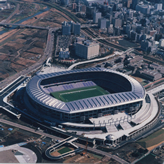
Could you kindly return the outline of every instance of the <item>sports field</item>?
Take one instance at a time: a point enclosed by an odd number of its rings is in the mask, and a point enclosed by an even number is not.
[[[63,154],[67,152],[72,151],[69,147],[63,147],[62,149],[58,150],[58,153]]]
[[[86,98],[98,96],[108,94],[110,94],[102,88],[98,86],[90,86],[92,87],[87,87],[81,88],[70,90],[63,91],[50,93],[51,96],[55,97],[55,98],[64,102],[68,102],[77,100],[81,99],[85,99]]]
[[[58,149],[50,153],[51,156],[56,156],[56,157],[68,152],[75,150],[73,149],[75,148],[68,147],[62,146],[64,147],[61,147]]]

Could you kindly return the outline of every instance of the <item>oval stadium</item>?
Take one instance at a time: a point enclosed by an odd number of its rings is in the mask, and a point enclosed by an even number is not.
[[[153,124],[158,113],[158,106],[153,96],[146,94],[145,90],[140,83],[131,77],[122,73],[104,68],[88,68],[86,69],[82,69],[38,75],[34,76],[27,84],[24,99],[27,108],[31,113],[32,115],[55,128],[60,125],[60,126],[64,127],[66,133],[73,133],[77,135],[83,135],[83,136],[91,139],[104,140],[112,144],[125,139],[130,139],[132,136],[137,134],[139,129],[141,133],[142,127]],[[157,109],[154,112],[151,106],[151,101],[155,101],[154,105]]]

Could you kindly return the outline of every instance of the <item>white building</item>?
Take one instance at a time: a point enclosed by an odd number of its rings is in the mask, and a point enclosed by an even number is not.
[[[155,9],[158,10],[162,10],[162,3],[157,3],[159,4],[155,4]]]
[[[62,48],[59,53],[59,58],[62,59],[68,59],[70,57],[70,53],[67,47],[66,50],[62,50]]]
[[[98,23],[98,19],[101,18],[101,12],[95,12],[93,16],[93,23]]]
[[[159,46],[160,47],[164,47],[164,39],[160,39]]]
[[[99,18],[98,21],[98,25],[100,29],[105,29],[106,28],[106,24],[107,20],[104,18]]]
[[[88,40],[87,41],[79,42],[76,43],[75,49],[76,55],[82,58],[86,59],[90,59],[98,56],[99,54],[99,44],[95,42],[92,42]]]
[[[144,14],[150,14],[150,9],[151,11],[152,6],[143,4],[138,4],[136,7],[136,11],[139,11]]]

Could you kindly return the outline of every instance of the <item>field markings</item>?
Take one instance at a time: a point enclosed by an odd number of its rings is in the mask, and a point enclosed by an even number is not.
[[[71,92],[67,92],[59,94],[62,96],[63,95],[71,94],[72,93],[83,92],[91,90],[97,90],[97,88],[93,88],[89,89],[85,89]]]

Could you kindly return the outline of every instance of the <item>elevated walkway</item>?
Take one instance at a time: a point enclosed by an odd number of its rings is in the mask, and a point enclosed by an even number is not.
[[[151,104],[153,102],[147,103],[145,102],[143,106],[139,111],[140,112],[138,112],[133,116],[135,117],[132,121],[133,123],[138,124],[142,123],[143,122],[149,117],[150,117],[152,109]]]

